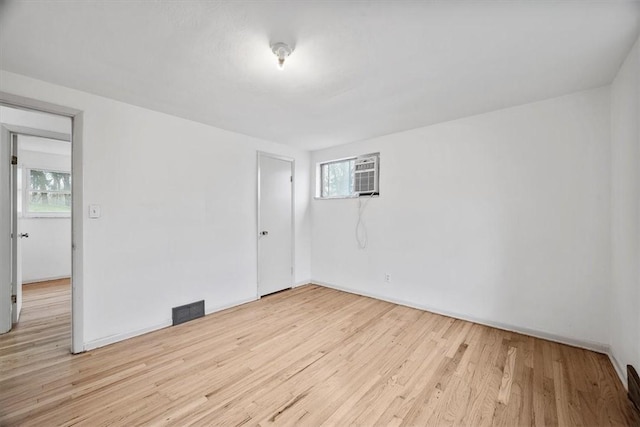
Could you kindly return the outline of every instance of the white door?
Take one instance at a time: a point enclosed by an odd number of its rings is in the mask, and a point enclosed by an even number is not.
[[[258,232],[258,295],[262,296],[285,289],[291,288],[293,283],[293,161],[265,154],[259,152],[258,159],[258,197],[259,209]]]
[[[11,236],[12,230],[12,212],[11,177],[12,173],[11,156],[11,138],[8,129],[2,126],[0,138],[0,333],[4,333],[11,330],[12,322],[11,307],[12,308],[11,298],[12,292],[12,262],[13,240]]]
[[[0,251],[1,258],[0,265],[0,334],[10,331],[13,323],[18,323],[22,302],[22,291],[20,241],[22,236],[27,237],[28,235],[19,235],[18,225],[17,204],[18,200],[17,183],[18,176],[17,155],[18,149],[17,134],[11,133],[4,126],[1,131],[0,142],[0,174],[3,184],[0,188],[0,228],[2,236]]]
[[[21,242],[22,238],[28,237],[28,233],[21,233],[18,226],[18,193],[17,189],[18,171],[18,166],[12,162],[11,169],[11,196],[12,200],[11,207],[11,221],[12,243],[13,247],[12,256],[12,319],[13,323],[18,323],[22,305],[22,265]],[[11,133],[11,141],[12,157],[17,159],[18,151],[18,134]]]

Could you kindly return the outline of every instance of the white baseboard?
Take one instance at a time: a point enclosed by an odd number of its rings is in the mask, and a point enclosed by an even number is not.
[[[130,332],[120,334],[116,334],[95,340],[87,342],[84,346],[84,350],[87,351],[125,340],[131,338],[141,335],[170,326],[171,326],[172,322],[170,319],[161,323]]]
[[[607,353],[607,354],[613,366],[623,385],[626,391],[627,390],[628,392],[628,382],[626,373],[626,369],[623,369],[623,367],[618,361],[612,353],[610,349]]]
[[[607,355],[609,354],[609,345],[601,343],[566,337],[559,335],[495,321],[488,319],[484,319],[444,310],[395,298],[388,297],[369,292],[364,292],[317,280],[311,280],[311,283],[350,293],[381,300],[446,316],[508,331],[519,333],[530,336],[590,350]]]
[[[239,300],[234,301],[234,302],[213,307],[214,308],[205,309],[205,315],[207,315],[220,311],[234,307],[251,302],[255,301],[260,298],[254,296],[254,297],[247,298]]]
[[[303,280],[305,281],[301,281],[294,284],[293,287],[294,288],[310,284],[313,282],[310,280]]]
[[[109,336],[85,343],[84,347],[84,351],[88,351],[138,336],[161,329],[172,326],[172,320],[168,319],[160,323],[133,331]],[[244,299],[235,301],[231,303],[213,307],[205,310],[205,315],[207,315],[230,308],[254,301],[258,298],[254,297],[251,297]]]

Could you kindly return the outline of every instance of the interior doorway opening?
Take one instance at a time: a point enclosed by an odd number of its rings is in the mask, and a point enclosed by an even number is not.
[[[81,177],[81,170],[76,170],[76,165],[81,165],[80,148],[73,145],[82,138],[73,139],[81,130],[82,112],[0,92],[1,159],[0,174],[4,185],[0,191],[1,204],[0,223],[1,232],[9,237],[10,244],[2,243],[0,250],[2,257],[0,272],[2,279],[0,283],[0,333],[7,333],[19,322],[22,309],[23,281],[29,286],[54,284],[58,287],[68,285],[68,292],[72,297],[66,305],[71,352],[76,353],[83,351],[80,309],[75,301],[81,301],[79,290],[81,266],[81,254],[76,251],[76,230],[81,230],[81,218],[77,218],[81,204],[81,192],[72,187],[72,182]],[[26,306],[38,307],[37,303]]]
[[[35,284],[56,283],[60,286],[71,286],[71,201],[72,190],[71,167],[71,141],[15,133],[17,141],[17,184],[16,193],[18,246],[20,250],[15,253],[17,260],[17,279],[13,282],[24,291]],[[14,323],[19,321],[20,308],[14,311]],[[23,302],[27,297],[27,293],[20,292]]]

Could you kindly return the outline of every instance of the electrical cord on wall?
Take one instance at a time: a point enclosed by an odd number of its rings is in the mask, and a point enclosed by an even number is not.
[[[368,204],[375,194],[376,193],[371,193],[371,195],[363,204],[360,196],[358,199],[358,220],[356,226],[355,233],[358,244],[360,249],[365,249],[367,245],[367,233],[366,226],[363,221],[362,218]]]

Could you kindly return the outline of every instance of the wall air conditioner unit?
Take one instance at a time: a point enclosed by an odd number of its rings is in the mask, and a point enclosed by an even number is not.
[[[359,196],[366,195],[379,194],[379,155],[378,153],[355,158],[354,183],[354,193]]]

